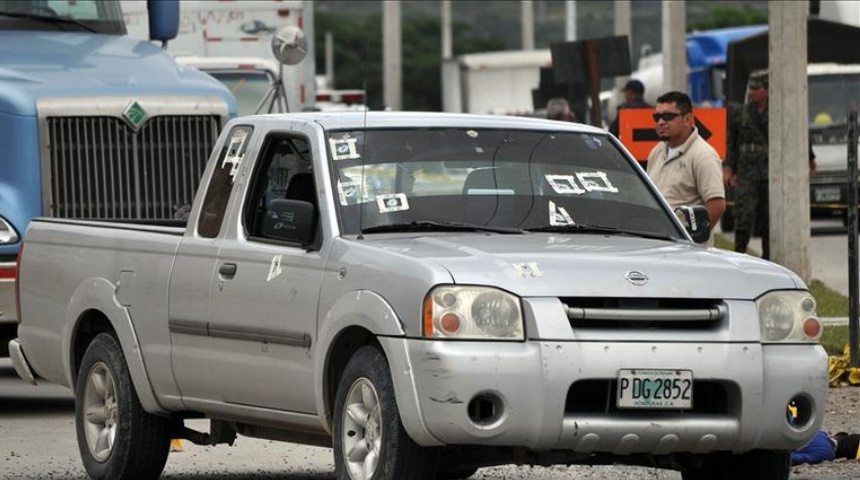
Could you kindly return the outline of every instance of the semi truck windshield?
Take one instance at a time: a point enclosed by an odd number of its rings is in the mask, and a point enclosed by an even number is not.
[[[119,2],[114,0],[77,0],[73,2],[66,0],[36,0],[30,1],[8,0],[0,0],[0,30],[33,30],[56,31],[89,31],[98,33],[124,35],[126,30]]]

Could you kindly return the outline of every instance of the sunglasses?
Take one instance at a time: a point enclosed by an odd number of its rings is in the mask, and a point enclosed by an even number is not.
[[[660,113],[654,113],[652,116],[655,122],[659,122],[662,119],[667,122],[671,121],[678,117],[683,116],[683,113],[673,112],[664,112]]]

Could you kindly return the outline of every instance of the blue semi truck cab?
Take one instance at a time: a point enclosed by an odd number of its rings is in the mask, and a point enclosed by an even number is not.
[[[184,224],[200,177],[222,125],[237,112],[234,98],[222,84],[195,69],[179,65],[157,45],[127,36],[120,3],[116,0],[34,0],[30,1],[0,1],[0,121],[0,317],[0,354],[4,353],[9,339],[14,338],[18,317],[15,301],[16,259],[24,232],[33,217],[45,217],[141,222],[157,224]],[[152,39],[166,41],[176,36],[179,8],[178,0],[161,0],[150,3],[149,20]]]

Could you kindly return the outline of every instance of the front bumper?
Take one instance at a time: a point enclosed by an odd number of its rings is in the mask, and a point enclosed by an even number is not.
[[[814,176],[810,180],[810,206],[813,212],[834,212],[843,211],[847,210],[848,178],[847,174],[819,174]]]
[[[412,385],[395,386],[399,396],[407,392],[415,395],[421,418],[403,418],[407,431],[425,431],[442,444],[526,447],[535,450],[565,449],[584,453],[609,453],[621,455],[636,453],[666,454],[675,452],[746,451],[753,449],[793,450],[804,445],[821,425],[827,389],[827,363],[825,351],[818,345],[761,345],[757,343],[706,343],[531,341],[521,343],[403,340],[413,375],[395,375],[395,383],[412,380]],[[719,404],[696,407],[691,411],[618,410],[612,406],[614,380],[620,368],[692,370],[696,384],[718,386],[725,398]],[[804,425],[790,426],[786,414],[788,402],[797,395],[808,401],[809,419]],[[473,422],[477,398],[498,398],[497,415],[491,422]]]

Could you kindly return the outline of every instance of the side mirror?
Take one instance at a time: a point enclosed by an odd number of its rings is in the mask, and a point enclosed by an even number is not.
[[[705,243],[710,237],[710,223],[708,210],[702,206],[682,206],[675,209],[675,212],[681,220],[684,225],[685,229],[696,243]]]
[[[282,199],[276,199],[269,202],[267,211],[262,227],[264,237],[270,239],[293,242],[297,242],[304,246],[310,245],[313,241],[316,228],[316,215],[315,208],[310,202]]]
[[[179,27],[179,13],[180,11],[179,0],[147,0],[150,40],[157,40],[162,42],[173,39],[177,36]]]
[[[307,54],[307,41],[304,32],[299,28],[292,26],[284,26],[273,36],[271,46],[275,58],[281,63],[285,65],[295,65],[301,62]]]

